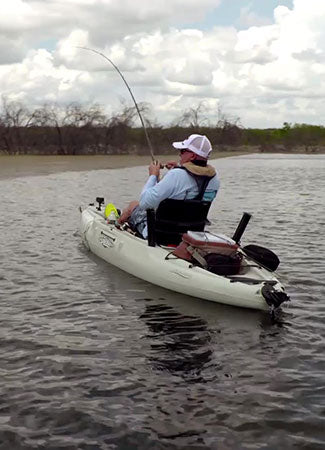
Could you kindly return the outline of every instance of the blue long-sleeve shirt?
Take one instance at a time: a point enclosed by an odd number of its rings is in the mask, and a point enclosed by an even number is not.
[[[186,170],[176,168],[168,171],[161,181],[157,182],[157,178],[155,175],[151,175],[147,181],[141,193],[139,202],[141,209],[157,208],[161,201],[167,198],[181,200],[194,198],[199,194],[197,184],[194,178]],[[215,197],[219,188],[220,184],[217,174],[209,182],[203,197],[203,200],[212,201]]]

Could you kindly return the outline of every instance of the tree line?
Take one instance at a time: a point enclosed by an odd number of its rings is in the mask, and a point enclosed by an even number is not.
[[[60,155],[95,154],[121,154],[125,153],[146,154],[148,150],[143,128],[136,126],[138,115],[137,109],[122,102],[120,111],[108,116],[99,104],[85,105],[72,103],[62,108],[54,104],[46,104],[32,110],[20,102],[9,101],[3,97],[0,112],[0,152],[8,154],[56,154]],[[282,128],[259,129],[245,128],[240,124],[239,118],[229,118],[219,109],[216,113],[215,124],[206,118],[206,107],[202,101],[196,106],[188,109],[168,126],[162,126],[150,119],[151,109],[149,104],[141,102],[138,106],[144,119],[152,145],[157,154],[167,154],[173,152],[170,142],[183,139],[187,135],[193,133],[206,134],[217,149],[230,151],[245,147],[257,147],[262,152],[293,151],[299,147],[308,152],[314,152],[325,146],[325,127],[318,125],[284,123]]]

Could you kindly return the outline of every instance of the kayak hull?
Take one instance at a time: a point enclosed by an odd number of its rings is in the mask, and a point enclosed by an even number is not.
[[[277,290],[284,292],[284,288],[274,275],[263,267],[249,267],[249,273],[244,273],[242,282],[239,275],[233,279],[223,276],[217,275],[199,267],[194,266],[187,261],[171,256],[166,259],[172,250],[165,247],[149,247],[147,241],[139,238],[124,230],[119,229],[113,224],[107,224],[103,213],[91,206],[82,211],[80,229],[82,238],[86,246],[96,255],[111,264],[132,275],[151,283],[167,289],[201,299],[212,301],[229,305],[266,311],[270,308],[266,302],[261,291],[266,281],[273,282]],[[243,281],[246,279],[255,280],[254,283]]]

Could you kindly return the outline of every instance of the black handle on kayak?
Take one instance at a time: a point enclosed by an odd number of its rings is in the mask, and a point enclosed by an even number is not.
[[[104,198],[102,197],[96,197],[96,202],[98,202],[98,207],[96,209],[100,211],[101,211],[101,205],[104,204]]]
[[[148,245],[152,247],[155,247],[156,243],[155,222],[155,210],[153,209],[147,209],[147,217],[148,241]]]
[[[232,238],[238,245],[240,242],[240,240],[247,226],[250,219],[251,219],[252,215],[246,212],[244,212],[242,217]]]

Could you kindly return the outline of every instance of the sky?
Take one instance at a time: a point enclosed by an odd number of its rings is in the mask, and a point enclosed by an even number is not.
[[[117,71],[101,56],[77,47],[88,47],[103,53],[114,62],[126,79],[138,103],[147,102],[151,104],[151,118],[157,123],[168,126],[176,121],[189,109],[203,105],[202,114],[213,124],[217,123],[221,113],[231,120],[239,119],[242,126],[259,128],[282,127],[284,122],[318,124],[325,125],[325,0],[53,0],[0,0],[0,93],[9,101],[21,102],[32,109],[45,104],[65,105],[75,102],[86,105],[99,103],[109,115],[121,110],[121,101],[132,106],[132,99]]]

